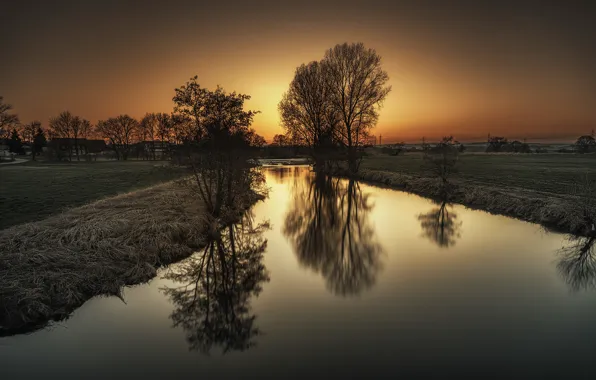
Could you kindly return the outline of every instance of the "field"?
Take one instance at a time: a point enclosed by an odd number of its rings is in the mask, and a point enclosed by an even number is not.
[[[143,188],[177,178],[184,174],[184,170],[180,168],[165,167],[163,163],[151,161],[130,161],[126,162],[45,163],[31,162],[24,164],[0,166],[0,230],[13,225],[40,220],[59,213],[67,208],[80,206],[95,200]]]
[[[554,154],[504,154],[466,153],[461,155],[457,167],[458,171],[452,178],[460,183],[488,186],[495,188],[501,188],[513,192],[517,190],[528,190],[550,196],[556,196],[560,197],[569,194],[573,184],[587,174],[596,180],[596,155]],[[374,153],[364,158],[361,169],[388,171],[423,177],[427,175],[423,165],[423,155],[419,153],[408,153],[400,156],[376,155]]]

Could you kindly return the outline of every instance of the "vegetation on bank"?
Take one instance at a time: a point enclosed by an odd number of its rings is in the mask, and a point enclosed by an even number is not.
[[[144,161],[134,161],[132,162],[115,162],[67,163],[57,164],[35,162],[17,165],[8,165],[0,167],[0,229],[23,223],[41,220],[49,216],[57,214],[68,208],[77,207],[102,198],[128,192],[175,179],[189,173],[185,168]]]
[[[424,165],[424,155],[417,154],[395,157],[366,157],[359,172],[354,174],[340,168],[338,174],[376,183],[437,199],[448,197],[449,202],[460,203],[470,207],[517,218],[527,221],[541,224],[554,229],[581,235],[593,235],[596,218],[596,193],[593,189],[596,178],[596,157],[584,156],[571,161],[567,156],[541,155],[534,162],[528,155],[521,158],[514,156],[476,155],[472,157],[462,156],[457,162],[458,170],[450,174],[447,183]],[[489,160],[494,160],[492,165]]]
[[[119,295],[123,286],[145,282],[154,277],[159,266],[185,258],[204,245],[208,235],[219,222],[211,217],[202,199],[195,196],[191,187],[176,181],[98,201],[85,206],[73,209],[39,222],[25,224],[0,231],[0,335],[43,326],[49,320],[63,318],[91,297],[102,295]],[[259,198],[251,192],[237,196],[235,210],[237,215]]]

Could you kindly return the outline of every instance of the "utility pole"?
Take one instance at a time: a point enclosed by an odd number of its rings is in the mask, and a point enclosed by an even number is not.
[[[379,145],[382,145],[382,135],[379,135]]]

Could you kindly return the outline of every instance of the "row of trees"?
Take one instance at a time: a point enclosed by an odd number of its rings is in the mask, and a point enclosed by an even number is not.
[[[304,64],[297,68],[293,80],[278,106],[282,124],[289,139],[296,144],[310,146],[313,157],[318,164],[322,164],[328,159],[331,151],[340,153],[342,159],[347,159],[350,172],[358,171],[360,150],[378,119],[380,107],[392,88],[387,85],[390,76],[382,69],[381,58],[374,49],[367,49],[362,43],[350,44],[345,43],[328,50],[322,60]]]

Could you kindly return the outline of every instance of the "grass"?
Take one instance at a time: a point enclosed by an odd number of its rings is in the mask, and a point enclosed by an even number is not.
[[[192,196],[188,188],[172,182],[98,201],[82,207],[72,209],[42,221],[20,225],[0,231],[0,335],[37,326],[51,319],[62,319],[88,299],[97,295],[119,295],[123,286],[145,282],[155,276],[157,267],[186,257],[203,245],[208,220],[202,203]]]
[[[31,162],[24,164],[0,166],[0,230],[18,224],[40,220],[59,213],[68,208],[80,206],[95,200],[143,188],[177,178],[185,174],[185,169],[170,167],[163,163],[152,161],[124,161],[122,162],[109,162],[51,163]]]
[[[458,171],[452,178],[458,182],[511,190],[520,189],[552,196],[566,196],[575,183],[586,173],[596,178],[596,155],[554,154],[505,154],[463,153],[457,165]],[[400,156],[374,155],[366,156],[361,165],[362,169],[386,171],[416,176],[425,176],[426,172],[423,168],[423,155],[419,153],[409,153]]]

